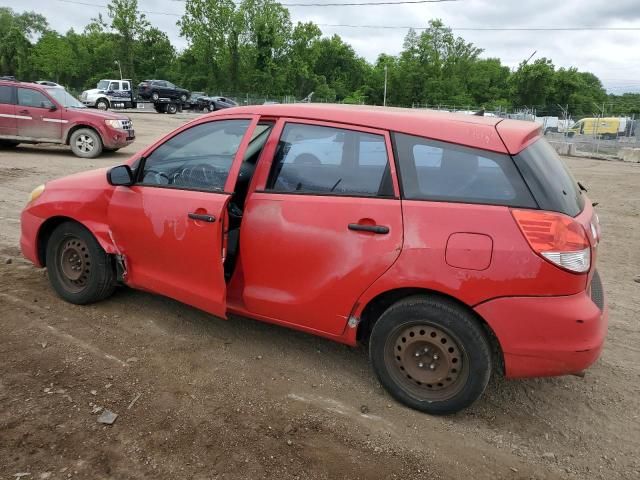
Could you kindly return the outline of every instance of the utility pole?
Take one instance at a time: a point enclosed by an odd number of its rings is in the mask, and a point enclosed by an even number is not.
[[[386,64],[384,67],[384,91],[383,102],[383,106],[386,106],[387,88],[387,83],[388,75],[387,77],[388,68]]]
[[[123,78],[122,74],[121,65],[119,61],[117,60],[115,60],[114,63],[118,65],[120,73],[120,80],[124,79]]]

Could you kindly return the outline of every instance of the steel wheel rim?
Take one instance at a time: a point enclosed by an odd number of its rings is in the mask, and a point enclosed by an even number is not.
[[[107,108],[107,106],[105,102],[101,101],[99,102],[98,103],[97,108],[100,110],[106,110]]]
[[[91,152],[94,148],[94,140],[89,135],[85,134],[80,134],[76,140],[76,146],[81,152],[86,153]]]
[[[57,257],[59,277],[67,290],[73,293],[77,293],[86,288],[91,272],[91,264],[88,246],[82,239],[74,236],[69,236],[59,245]]]
[[[469,364],[468,355],[455,335],[440,327],[427,322],[418,322],[398,327],[388,337],[385,346],[385,363],[390,374],[406,393],[418,400],[427,402],[448,400],[460,392],[466,383],[469,375]]]

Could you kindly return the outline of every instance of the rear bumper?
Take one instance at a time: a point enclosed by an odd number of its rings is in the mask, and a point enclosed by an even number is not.
[[[512,297],[495,299],[479,305],[475,309],[491,327],[499,340],[504,356],[505,376],[511,378],[552,376],[579,373],[593,364],[598,358],[601,352],[607,331],[608,311],[603,297],[600,302],[602,309],[600,309],[586,291],[579,294],[559,297]]]

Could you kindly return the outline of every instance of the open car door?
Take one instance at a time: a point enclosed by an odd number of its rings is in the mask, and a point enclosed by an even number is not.
[[[226,227],[227,207],[239,168],[236,163],[241,161],[252,131],[257,121],[257,117],[231,115],[189,125],[146,153],[135,172],[135,184],[129,187],[116,187],[109,206],[108,219],[115,244],[126,263],[126,282],[129,286],[164,295],[206,311],[222,318],[226,318],[226,287],[223,269],[224,255],[223,243]]]

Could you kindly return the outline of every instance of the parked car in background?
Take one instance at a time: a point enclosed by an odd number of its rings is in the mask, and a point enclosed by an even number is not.
[[[55,82],[44,80],[38,80],[40,81],[35,81],[34,83],[47,86],[57,87],[61,87],[63,86]]]
[[[192,92],[189,102],[192,109],[212,112],[218,110],[234,107],[238,105],[236,102],[226,97],[218,96],[209,96],[202,92]]]
[[[80,101],[87,106],[97,108],[101,110],[106,110],[110,108],[135,108],[136,104],[132,89],[132,83],[130,79],[123,79],[119,80],[113,79],[103,79],[98,82],[95,89],[85,90],[80,96]]]
[[[115,151],[133,142],[135,138],[131,120],[126,116],[109,112],[101,112],[88,109],[63,88],[9,80],[0,80],[0,147],[12,148],[21,143],[49,143],[69,145],[75,155],[85,158],[94,158],[104,151]]]
[[[190,96],[190,91],[176,86],[170,82],[163,80],[145,80],[138,84],[138,95],[142,98],[146,100],[156,101],[162,98],[165,98],[179,100],[183,103],[186,103]]]
[[[545,139],[536,123],[405,109],[299,104],[239,107],[205,115],[182,126],[120,165],[55,180],[35,189],[21,216],[21,252],[38,267],[46,266],[53,290],[70,303],[85,304],[109,297],[118,283],[173,298],[222,318],[237,314],[315,334],[349,345],[367,344],[373,370],[389,393],[407,406],[433,414],[451,413],[467,407],[483,393],[493,373],[513,378],[581,373],[599,357],[606,333],[608,313],[596,264],[601,229],[592,203]]]

